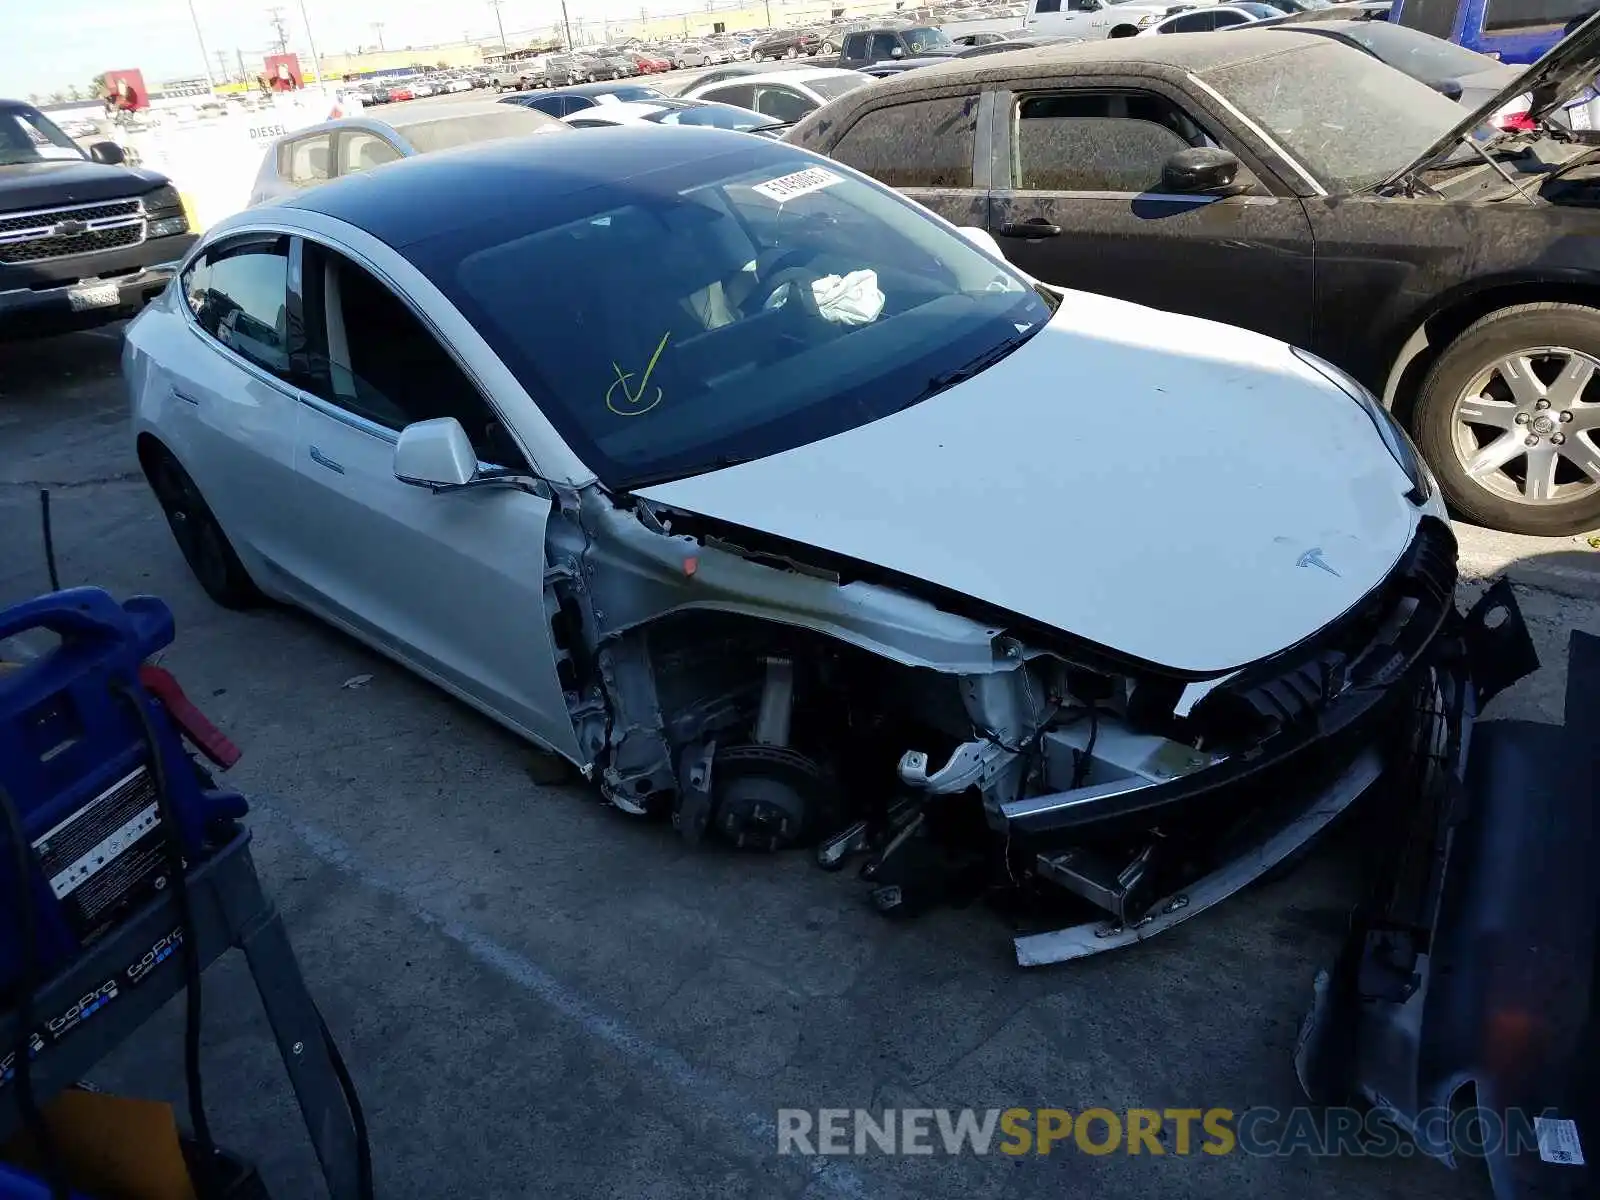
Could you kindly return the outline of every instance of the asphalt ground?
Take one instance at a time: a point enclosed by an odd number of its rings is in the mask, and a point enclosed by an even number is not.
[[[1285,880],[1256,888],[1147,944],[1076,964],[1025,972],[1015,966],[1005,921],[981,905],[894,924],[874,914],[853,874],[825,875],[799,853],[765,857],[686,849],[667,827],[624,818],[584,786],[542,786],[536,760],[519,740],[342,635],[292,610],[229,613],[211,604],[188,573],[134,461],[117,367],[118,328],[0,349],[0,605],[46,589],[37,495],[50,489],[62,582],[162,596],[175,610],[179,638],[161,660],[246,754],[228,778],[251,798],[256,861],[285,915],[302,967],[355,1074],[371,1127],[380,1197],[891,1197],[1268,1198],[1366,1200],[1486,1195],[1481,1179],[1416,1157],[1083,1154],[802,1158],[775,1153],[779,1108],[1290,1108],[1301,1100],[1290,1058],[1315,971],[1334,954],[1352,897],[1351,867],[1362,848],[1336,836]],[[205,978],[204,1067],[211,1120],[220,1141],[257,1162],[277,1198],[321,1195],[314,1160],[246,970],[230,957]],[[1567,630],[1600,631],[1595,602],[1526,586],[1518,590],[1547,666],[1494,702],[1488,714],[1559,721]],[[180,1012],[175,1004],[93,1073],[101,1088],[182,1102]],[[1570,547],[1513,539],[1506,558],[1526,563]]]

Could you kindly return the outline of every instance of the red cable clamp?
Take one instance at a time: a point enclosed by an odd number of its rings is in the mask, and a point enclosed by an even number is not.
[[[183,735],[210,761],[225,770],[235,765],[242,756],[241,750],[225,735],[190,701],[173,675],[160,666],[141,664],[138,674],[141,685],[156,698]]]

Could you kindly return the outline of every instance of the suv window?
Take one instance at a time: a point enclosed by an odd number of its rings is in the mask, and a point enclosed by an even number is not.
[[[340,175],[351,174],[370,169],[401,158],[401,152],[385,139],[367,131],[355,130],[345,132],[340,136],[338,146],[338,170]]]
[[[899,40],[895,35],[886,33],[872,35],[870,57],[876,59],[886,59],[892,57],[895,49],[900,48]]]
[[[403,301],[364,269],[337,254],[307,242],[303,278],[308,336],[309,390],[337,406],[396,433],[412,422],[451,416],[461,422],[481,461],[507,467],[523,465],[523,458],[487,404],[453,358]]]
[[[1034,10],[1036,14],[1057,13],[1061,11],[1061,4],[1060,0],[1038,0]]]
[[[1217,13],[1202,11],[1181,16],[1163,25],[1160,32],[1164,34],[1171,33],[1213,31],[1217,26]]]
[[[288,263],[288,237],[279,237],[270,242],[253,242],[212,248],[190,265],[182,279],[183,296],[201,328],[222,344],[260,367],[287,378],[290,370],[286,308]]]
[[[1574,18],[1585,16],[1593,11],[1593,0],[1488,0],[1484,10],[1483,29],[1485,33],[1503,33],[1547,29],[1553,32],[1563,27]]]
[[[754,110],[782,122],[796,122],[817,106],[810,99],[786,87],[773,85],[758,85],[755,89]]]
[[[331,134],[323,134],[294,141],[288,144],[288,179],[297,186],[303,186],[328,180],[331,176]]]
[[[1164,164],[1175,151],[1206,143],[1204,132],[1169,102],[1149,94],[1067,94],[1024,97],[1018,107],[1014,176],[1017,188],[1029,190],[1141,193],[1158,187]]]
[[[978,97],[974,95],[901,104],[868,112],[834,146],[831,156],[893,187],[930,187],[971,188]]]
[[[861,33],[853,33],[846,36],[844,43],[842,56],[851,59],[859,59],[867,57],[867,50],[869,39],[869,35]]]

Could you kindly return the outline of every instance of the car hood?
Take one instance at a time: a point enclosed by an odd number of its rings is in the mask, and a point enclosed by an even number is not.
[[[864,426],[770,457],[643,489],[644,499],[822,549],[974,598],[1144,662],[1193,676],[1225,673],[1296,644],[1342,614],[1384,579],[1411,540],[1421,513],[1405,496],[1411,486],[1359,404],[1279,343],[1250,331],[1068,291],[1050,323],[998,364],[918,405]]]
[[[1465,139],[1474,136],[1481,127],[1486,127],[1494,114],[1526,93],[1532,98],[1529,113],[1534,120],[1543,120],[1595,81],[1600,72],[1600,12],[1596,13],[1529,67],[1508,80],[1481,104],[1467,111],[1460,122],[1444,134],[1418,158],[1379,185],[1382,191],[1426,170],[1455,153]]]
[[[0,166],[0,212],[91,202],[142,195],[166,183],[165,177],[150,171],[83,160],[60,159]]]

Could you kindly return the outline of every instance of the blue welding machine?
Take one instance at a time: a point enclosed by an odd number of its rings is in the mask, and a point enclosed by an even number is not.
[[[206,830],[215,820],[243,816],[247,804],[236,793],[216,791],[189,757],[169,705],[145,685],[163,672],[143,665],[146,658],[174,639],[174,621],[168,606],[153,597],[135,597],[121,604],[98,587],[64,590],[0,611],[0,640],[41,629],[56,635],[50,650],[27,662],[0,664],[0,780],[18,810],[33,869],[34,939],[40,978],[47,978],[169,883],[170,835],[175,830],[185,861],[191,864],[203,855]],[[0,856],[0,1001],[16,989],[23,969],[26,932],[5,917],[17,892],[15,852]],[[159,803],[153,750],[159,754],[169,803]],[[175,829],[170,832],[162,812],[171,812]],[[0,844],[9,839],[0,826]]]

